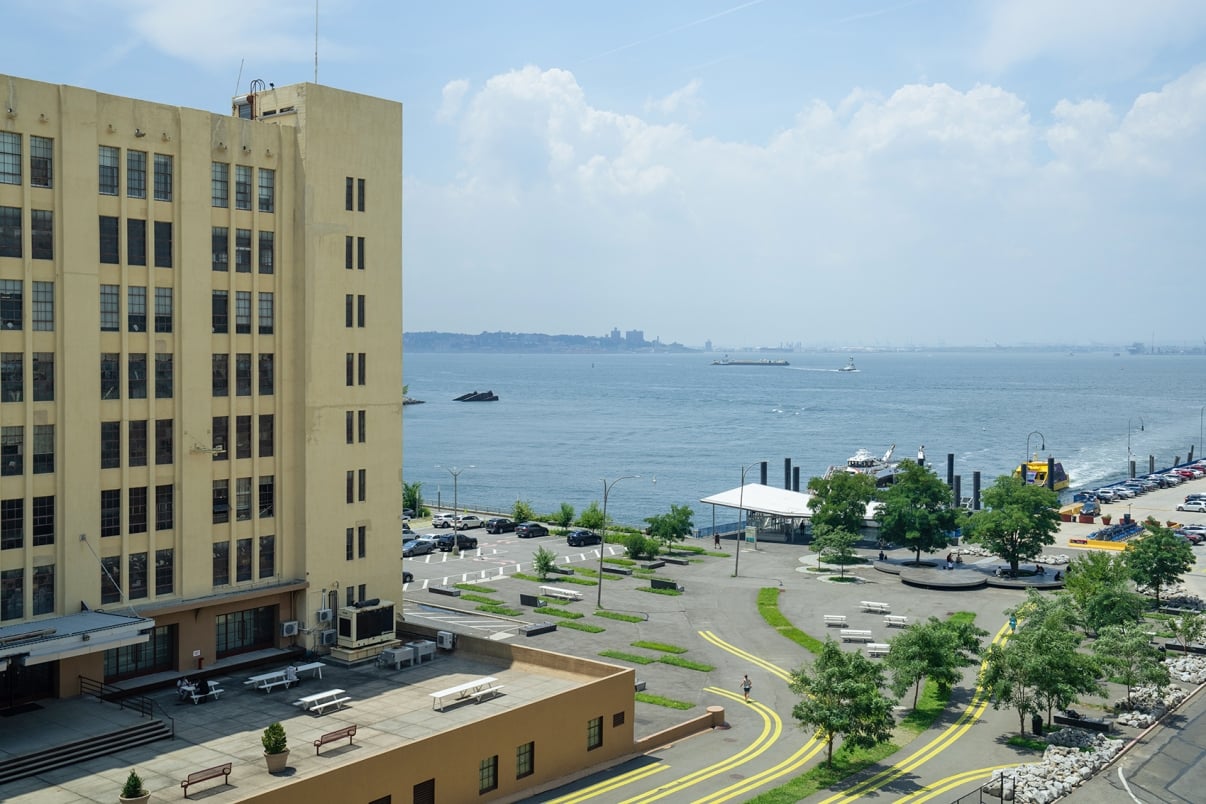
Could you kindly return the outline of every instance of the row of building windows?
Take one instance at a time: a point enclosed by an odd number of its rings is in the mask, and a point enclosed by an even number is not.
[[[121,149],[117,147],[98,145],[98,190],[101,195],[118,195],[120,191]],[[147,151],[126,150],[126,195],[132,198],[147,198]],[[153,153],[153,186],[155,201],[173,201],[173,191],[174,158],[170,155]]]
[[[366,261],[365,254],[366,249],[364,237],[345,236],[345,268],[348,270],[355,268],[359,270],[364,270]]]
[[[122,532],[122,489],[102,489],[100,493],[100,536],[105,537],[120,536]],[[148,487],[128,487],[127,492],[128,515],[126,532],[131,534],[144,533],[148,531]],[[174,486],[169,484],[155,486],[155,516],[154,527],[156,531],[170,530],[174,528]]]
[[[212,447],[213,461],[227,461],[229,456],[230,416],[214,416],[212,420]],[[235,459],[251,458],[253,437],[252,432],[252,416],[240,415],[235,417]],[[263,458],[274,457],[274,414],[259,414],[258,419],[258,457]]]
[[[229,208],[230,202],[231,164],[214,161],[211,165],[211,203],[214,208]],[[235,164],[234,169],[234,208],[240,210],[252,210],[252,185],[253,167]],[[258,168],[258,208],[260,212],[273,213],[275,208],[275,171],[271,169]]]
[[[230,354],[213,354],[211,358],[211,394],[215,397],[226,397],[230,395]],[[236,353],[234,357],[235,381],[234,396],[250,396],[252,391],[252,355],[248,353]],[[274,394],[274,382],[275,366],[274,355],[270,353],[258,354],[258,395],[269,396]]]
[[[258,274],[274,274],[275,250],[275,239],[273,231],[260,230],[253,236],[253,230],[249,229],[236,228],[234,241],[235,273],[250,273],[252,265],[252,248],[253,240],[258,241],[258,248],[256,254],[256,262]],[[230,257],[230,227],[211,227],[211,265],[213,271],[224,272],[229,271]]]
[[[366,180],[362,178],[346,177],[345,182],[345,209],[352,212],[354,208],[354,200],[357,211],[364,212],[366,201]]]
[[[349,562],[355,558],[363,559],[367,557],[367,527],[362,525],[355,527],[347,527],[345,537],[345,557]]]
[[[100,425],[100,468],[119,468],[122,464],[121,436],[122,430],[122,421],[102,421]],[[128,456],[127,465],[131,467],[143,467],[148,465],[148,439],[150,424],[147,420],[134,420],[126,422]],[[154,456],[156,465],[168,465],[174,463],[174,420],[170,419],[154,420]]]
[[[351,504],[355,502],[366,502],[366,469],[359,469],[346,471],[346,503]]]
[[[345,383],[347,387],[362,386],[366,385],[366,353],[346,353],[345,368]]]
[[[0,206],[0,257],[22,258],[24,254],[23,235],[24,228],[23,210],[18,207]],[[31,236],[30,255],[33,260],[54,260],[54,224],[53,211],[32,209],[30,213],[29,227]]]
[[[25,355],[20,352],[2,352],[0,356],[0,403],[18,403],[24,401],[26,396],[24,371]],[[35,352],[30,355],[32,364],[31,385],[32,401],[54,401],[55,393],[54,368],[55,354],[50,352]]]
[[[345,328],[365,328],[366,312],[366,299],[365,295],[345,294]]]
[[[230,293],[225,290],[212,290],[211,295],[211,329],[214,334],[227,334],[230,330]],[[234,330],[236,334],[249,334],[252,330],[252,295],[250,291],[234,291]],[[270,292],[259,292],[257,298],[257,327],[259,334],[274,334],[274,294]]]
[[[20,330],[24,328],[25,321],[24,300],[24,280],[5,279],[0,281],[0,330]],[[30,326],[33,331],[54,331],[55,325],[54,282],[32,281],[31,288]]]
[[[53,139],[30,134],[29,143],[29,173],[31,186],[48,188],[53,186]],[[23,184],[22,134],[13,132],[0,132],[0,184]]]
[[[0,500],[0,550],[21,549],[25,546],[26,530],[26,522],[29,521],[31,542],[33,546],[53,545],[55,541],[55,496],[32,496],[28,518],[26,512],[26,499],[18,498]]]
[[[131,332],[148,332],[147,288],[143,286],[126,286],[126,329]],[[120,299],[122,290],[119,285],[101,284],[99,291],[100,331],[119,331],[121,319]],[[173,289],[169,287],[155,287],[154,292],[154,331],[158,333],[171,333],[173,329],[174,302]]]
[[[275,574],[275,535],[259,536],[258,568],[255,566],[251,538],[235,539],[235,557],[234,576],[236,582],[253,581],[253,570],[258,569],[258,578],[272,578]],[[275,606],[217,616],[218,657],[240,651],[232,650],[233,644],[241,641],[236,635],[244,630],[241,616],[250,612],[267,611],[270,618],[275,622]],[[122,602],[122,564],[120,556],[108,556],[101,559],[100,579],[102,604]],[[127,558],[126,600],[148,598],[148,553],[130,553]],[[156,550],[155,587],[157,597],[174,593],[174,549]],[[212,567],[214,587],[231,583],[230,542],[214,542],[213,547]],[[263,622],[251,631],[259,634],[249,641],[262,648]]]
[[[121,264],[121,244],[120,221],[119,217],[99,215],[98,242],[98,261],[103,264]],[[127,219],[126,233],[127,243],[127,264],[145,266],[147,257],[147,221],[139,219]],[[153,221],[153,261],[155,267],[173,268],[173,224],[169,221]]]
[[[346,444],[361,443],[366,443],[367,416],[365,410],[357,411],[346,411],[345,416]]]
[[[481,760],[479,767],[479,793],[488,793],[498,788],[498,755],[492,755]],[[533,775],[535,758],[534,742],[529,742],[516,747],[516,780]]]
[[[250,521],[253,517],[253,511],[258,510],[258,518],[273,518],[275,510],[275,489],[274,476],[268,475],[259,477],[257,500],[253,506],[253,477],[235,478],[235,521]],[[212,494],[213,516],[213,524],[222,524],[230,522],[230,482],[226,479],[213,480]]]
[[[100,396],[102,400],[115,400],[121,398],[121,353],[101,353],[99,369],[100,373]],[[143,353],[132,353],[127,355],[127,399],[146,399],[148,391],[147,374],[147,355]],[[163,399],[173,398],[174,360],[172,353],[155,353],[154,398]]]
[[[0,571],[0,621],[23,619],[25,615],[24,588],[25,580],[24,567]],[[32,577],[32,615],[54,614],[54,598],[55,566],[50,564],[33,568]]]
[[[25,472],[25,427],[21,425],[0,427],[0,476],[22,476]],[[52,423],[44,425],[33,425],[32,458],[32,469],[34,474],[54,473],[55,469],[55,427]]]
[[[177,625],[156,626],[150,633],[147,641],[104,651],[104,679],[106,683],[145,674],[170,671],[175,669],[177,638]],[[171,549],[156,551],[156,595],[171,595],[174,557]]]

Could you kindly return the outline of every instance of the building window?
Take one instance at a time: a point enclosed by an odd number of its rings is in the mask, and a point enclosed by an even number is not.
[[[148,598],[147,552],[129,553],[128,564],[128,573],[129,595],[130,600]]]
[[[224,461],[228,459],[229,423],[229,418],[225,416],[212,417],[212,437],[213,441],[212,448],[215,450],[213,454],[213,460],[218,461]]]
[[[354,294],[345,294],[345,328],[352,328],[354,324]]]
[[[155,421],[155,429],[156,465],[171,465],[174,460],[174,419],[161,419]]]
[[[118,195],[120,157],[119,148],[107,146],[99,146],[98,157],[98,184],[99,194],[106,195]]]
[[[54,612],[55,593],[54,589],[55,575],[55,566],[52,564],[34,567],[33,574],[33,615],[50,614]]]
[[[0,183],[18,185],[22,184],[22,139],[20,133],[6,132],[0,132]]]
[[[0,571],[0,621],[19,619],[24,617],[24,568]]]
[[[0,280],[0,329],[9,330],[21,330],[23,326],[23,280]]]
[[[148,641],[132,645],[106,650],[103,655],[103,680],[110,682],[147,674],[170,671],[174,669],[177,646],[177,625],[159,626],[151,630]]]
[[[147,532],[147,516],[148,490],[146,486],[141,487],[131,487],[128,491],[129,514],[128,527],[128,532],[134,534]]]
[[[357,237],[357,266],[358,270],[365,270],[365,237]]]
[[[156,353],[155,358],[155,398],[160,399],[169,399],[173,397],[174,370],[172,353]]]
[[[170,484],[156,486],[156,531],[171,530],[174,526],[174,486]]]
[[[120,260],[119,218],[110,216],[99,216],[99,262],[103,264],[119,264]]]
[[[0,476],[18,476],[24,474],[24,426],[3,426],[0,430]]]
[[[229,164],[214,162],[211,165],[211,202],[213,207],[227,208],[229,204]]]
[[[350,561],[354,559],[354,527],[347,527],[345,533],[345,560]]]
[[[274,476],[268,475],[259,477],[258,492],[258,506],[260,518],[272,518],[274,515]]]
[[[32,357],[32,375],[33,401],[55,401],[55,354],[51,352],[33,352]]]
[[[350,387],[355,385],[355,353],[346,353],[345,358],[345,386]]]
[[[362,294],[357,296],[357,328],[365,328],[366,313],[365,315],[366,301],[366,296]]]
[[[101,588],[101,600],[102,604],[121,602],[121,556],[102,557],[100,570]]]
[[[258,368],[258,394],[268,396],[274,394],[274,354],[268,353],[259,355]]]
[[[274,232],[270,231],[259,231],[258,267],[259,274],[274,274]]]
[[[212,333],[228,333],[228,328],[229,309],[228,298],[228,292],[224,290],[213,290],[211,303],[212,315]]]
[[[275,576],[275,539],[274,535],[265,535],[259,537],[259,578],[269,578]]]
[[[174,550],[170,548],[156,550],[155,593],[158,596],[165,596],[173,594],[174,588]]]
[[[357,469],[358,481],[358,502],[366,502],[366,469]]]
[[[354,425],[354,411],[345,411],[345,443],[350,444],[354,444],[354,434],[355,430]]]
[[[127,289],[127,326],[129,332],[146,332],[146,287],[130,286]]]
[[[100,384],[102,400],[115,399],[120,398],[120,355],[116,353],[102,353],[100,357]]]
[[[354,238],[351,236],[345,236],[345,270],[352,270],[354,267]]]
[[[127,265],[146,266],[146,220],[130,218],[127,221]]]
[[[101,421],[100,426],[100,464],[102,469],[109,468],[118,468],[121,464],[121,421]]]
[[[121,514],[121,493],[120,489],[101,490],[100,517],[100,533],[102,537],[120,536]]]
[[[44,187],[48,188],[53,186],[53,139],[36,136],[30,136],[30,161],[31,185],[35,187]],[[0,153],[4,147],[0,145]],[[0,174],[4,170],[0,168]]]
[[[229,522],[229,485],[228,480],[222,479],[220,480],[214,480],[212,484],[212,507],[213,511],[212,518],[213,524],[221,524]]]
[[[603,746],[603,718],[601,716],[588,721],[587,732],[587,750],[593,750]]]
[[[498,785],[498,758],[496,754],[492,756],[481,760],[479,767],[479,793],[483,794],[497,789]]]
[[[252,517],[251,511],[252,497],[252,479],[249,477],[236,479],[236,521],[249,521]]]
[[[252,569],[252,538],[243,538],[236,541],[236,582],[241,582],[253,580]]]
[[[345,209],[352,212],[354,208],[353,204],[354,182],[353,177],[346,177],[345,182]]]
[[[260,292],[257,297],[258,309],[258,328],[259,334],[273,334],[274,330],[274,294],[270,292]]]
[[[36,496],[32,498],[32,524],[31,533],[33,546],[39,546],[53,545],[55,541],[55,498],[52,494],[48,496]]]
[[[53,473],[55,469],[55,425],[42,425],[34,424],[33,429],[33,474]]]
[[[22,210],[17,207],[0,206],[0,256],[18,258],[22,257]]]
[[[251,176],[252,170],[250,166],[235,165],[235,199],[236,209],[243,210],[251,210]]]
[[[275,172],[270,169],[260,168],[258,172],[258,185],[259,191],[258,208],[260,212],[273,213],[275,206]]]
[[[145,399],[147,395],[146,354],[128,354],[128,399]]]
[[[31,210],[31,255],[32,259],[52,260],[54,256],[54,244],[53,211],[47,210]]]
[[[251,291],[236,291],[235,298],[235,321],[236,333],[241,334],[249,334],[251,331]]]
[[[213,354],[211,361],[211,381],[212,389],[210,394],[214,397],[227,397],[229,392],[228,376],[229,370],[229,354]]]
[[[147,185],[147,152],[128,150],[126,154],[127,166],[127,196],[133,198],[145,198]]]
[[[259,417],[258,436],[259,446],[259,457],[272,457],[274,453],[274,414],[261,414]]]
[[[54,282],[33,281],[32,286],[32,298],[31,302],[32,326],[33,331],[54,331]]]
[[[155,200],[162,201],[172,201],[173,195],[173,156],[155,153],[154,158],[154,186]]]
[[[212,586],[221,586],[230,584],[229,565],[229,542],[213,542],[212,547]]]
[[[347,504],[352,504],[355,499],[355,473],[351,470],[347,470],[345,476],[345,500]]]
[[[357,383],[360,387],[366,385],[366,353],[358,353],[357,370]]]
[[[358,424],[358,439],[359,443],[366,443],[366,420],[367,418],[365,409],[357,412]]]
[[[357,179],[357,203],[358,211],[365,212],[366,181],[363,177],[362,178]]]
[[[173,224],[169,221],[154,221],[154,235],[155,239],[154,248],[154,263],[156,267],[173,268]]]
[[[252,362],[250,353],[237,353],[235,359],[236,381],[236,396],[250,396],[252,387]]]
[[[357,527],[357,545],[358,557],[362,559],[366,558],[367,554],[367,527],[362,525]]]
[[[169,287],[155,287],[155,332],[160,333],[171,333],[173,329],[173,289]]]
[[[146,420],[128,421],[128,465],[132,467],[147,466],[147,447],[148,429]]]
[[[532,775],[534,772],[534,742],[529,742],[517,747],[516,756],[516,777],[517,779]]]
[[[216,654],[219,659],[240,653],[274,647],[276,635],[277,606],[264,606],[228,614],[215,616],[215,634]]]
[[[119,330],[120,302],[119,297],[119,287],[115,285],[109,285],[101,284],[100,289],[100,327],[102,332],[109,331],[115,332]]]
[[[24,545],[24,498],[0,500],[0,550],[21,549]]]
[[[251,273],[251,263],[252,231],[249,229],[236,229],[235,250],[235,262],[236,272],[241,273]]]
[[[229,229],[225,227],[215,227],[211,227],[212,259],[212,271],[228,272],[229,252]]]
[[[0,402],[23,402],[24,394],[23,369],[23,353],[17,352],[7,352],[0,354]]]
[[[251,443],[252,439],[251,428],[251,423],[252,417],[249,415],[240,415],[236,417],[235,433],[236,445],[236,458],[242,459],[252,457],[252,450]]]

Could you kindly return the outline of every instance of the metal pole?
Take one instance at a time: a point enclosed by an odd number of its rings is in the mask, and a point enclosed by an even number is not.
[[[459,514],[459,475],[468,469],[476,468],[473,464],[463,468],[436,466],[436,468],[445,470],[453,477],[454,483],[454,518],[452,523],[453,543],[453,550],[454,554],[459,554],[459,540],[457,536],[457,517]]]
[[[739,564],[741,545],[745,539],[745,522],[743,500],[745,480],[747,471],[755,466],[760,466],[762,462],[758,461],[743,467],[741,471],[741,485],[739,493],[739,530],[735,550],[735,562],[734,577],[739,576]]]
[[[603,487],[603,518],[601,540],[599,547],[597,602],[597,608],[602,609],[602,592],[604,580],[603,567],[604,548],[606,544],[607,516],[607,507],[610,490],[614,485],[622,480],[639,478],[639,474],[630,476],[622,476],[614,480],[609,484],[606,478],[602,479]]]

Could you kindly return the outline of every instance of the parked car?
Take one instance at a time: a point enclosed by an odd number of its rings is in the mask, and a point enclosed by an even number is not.
[[[1188,540],[1191,544],[1196,545],[1200,544],[1206,538],[1206,534],[1198,531],[1194,531],[1179,529],[1173,532],[1178,537]]]
[[[1179,511],[1206,513],[1206,500],[1196,500],[1182,503],[1178,505],[1176,510]]]
[[[570,532],[567,537],[567,542],[569,546],[574,546],[578,547],[590,545],[601,544],[602,540],[600,536],[592,531],[583,529],[578,529]]]
[[[1102,501],[1109,502],[1116,500],[1118,497],[1112,489],[1108,488],[1102,488],[1093,492],[1097,499]]]
[[[476,515],[469,514],[467,515],[461,515],[456,518],[453,525],[455,530],[467,530],[482,527],[483,521]]]
[[[413,534],[415,533],[408,522],[403,522],[402,527],[402,532],[404,536],[407,534]]]
[[[547,527],[539,523],[533,522],[527,522],[519,524],[515,528],[515,532],[518,538],[540,537],[549,535],[549,531]]]
[[[403,571],[403,583],[409,583],[414,581],[414,575],[409,571]]]
[[[435,548],[435,543],[430,540],[422,539],[412,539],[403,543],[403,557],[412,557],[432,553]]]
[[[432,515],[432,526],[438,528],[451,527],[455,519],[455,514],[448,512],[438,513]]]
[[[415,517],[415,513],[413,509],[408,508],[404,508],[401,516],[405,519],[411,519]]]
[[[1116,498],[1127,499],[1132,498],[1137,495],[1135,491],[1122,485],[1109,487],[1114,493]]]
[[[1174,473],[1178,474],[1183,478],[1188,480],[1196,478],[1197,476],[1193,471],[1185,468],[1174,469]]]
[[[484,526],[487,533],[498,534],[505,532],[513,532],[516,528],[516,523],[509,519],[505,518],[492,518],[485,521]]]
[[[454,546],[459,550],[476,549],[478,545],[477,538],[466,534],[457,532],[441,534],[437,539],[437,545],[439,550],[445,552],[451,551]]]
[[[1206,493],[1193,493],[1186,495],[1184,502],[1199,501],[1206,500]]]

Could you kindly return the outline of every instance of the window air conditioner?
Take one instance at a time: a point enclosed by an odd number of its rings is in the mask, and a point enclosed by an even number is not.
[[[281,630],[282,636],[289,637],[296,636],[299,631],[299,623],[296,621],[285,621],[281,623]]]
[[[317,621],[321,623],[328,623],[332,621],[333,617],[333,610],[329,608],[325,608],[317,610],[316,617]]]

